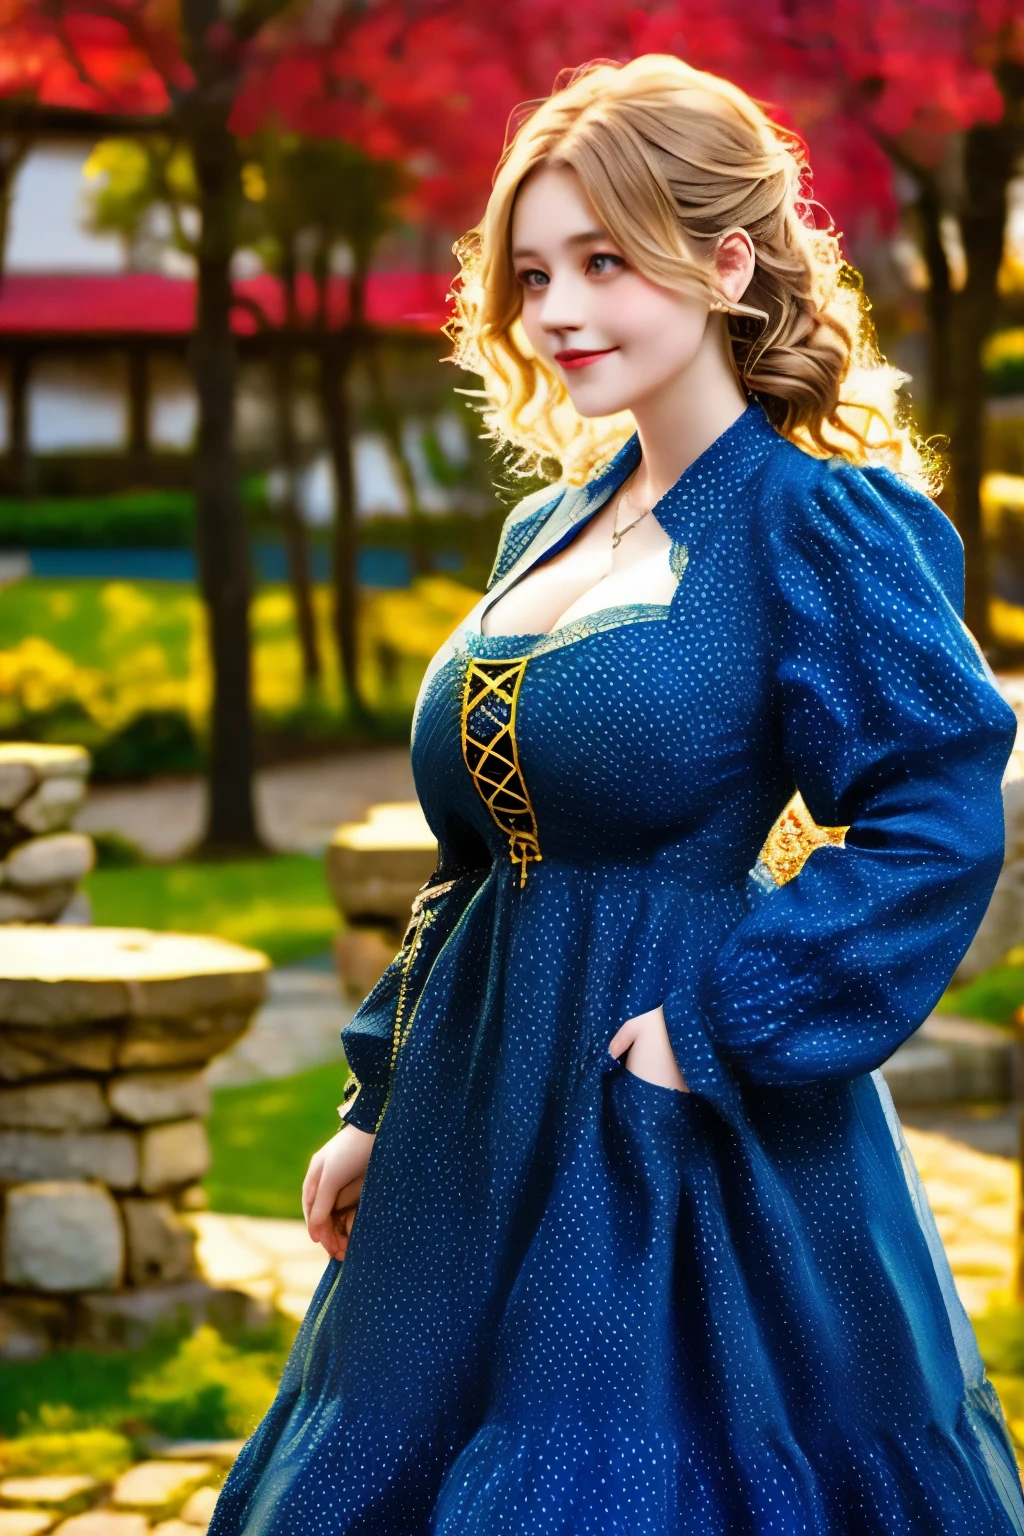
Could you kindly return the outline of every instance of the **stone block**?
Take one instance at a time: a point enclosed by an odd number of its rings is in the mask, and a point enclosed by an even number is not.
[[[0,810],[10,811],[26,799],[42,780],[52,777],[76,777],[84,780],[90,765],[89,754],[82,747],[16,743],[0,743]]]
[[[197,1440],[163,1441],[151,1447],[152,1455],[158,1455],[160,1459],[199,1460],[213,1461],[222,1467],[231,1465],[237,1458],[245,1443],[244,1439]]]
[[[363,999],[369,992],[395,957],[398,945],[394,939],[376,929],[354,928],[335,936],[333,943],[334,956],[339,978],[347,996],[353,1000]]]
[[[14,820],[30,834],[44,834],[68,827],[84,800],[86,786],[84,778],[77,775],[62,776],[46,779],[13,809]]]
[[[53,885],[42,886],[30,891],[22,891],[7,887],[0,889],[0,924],[50,923],[60,916],[71,900],[75,892],[75,887],[72,881]]]
[[[0,742],[0,766],[14,764],[30,766],[35,780],[64,775],[87,776],[91,763],[90,755],[85,748],[77,745],[53,744],[30,742]]]
[[[39,1510],[26,1510],[0,1509],[0,1536],[41,1536],[51,1528],[57,1517],[54,1512]]]
[[[3,1279],[6,1285],[51,1293],[72,1293],[114,1288],[121,1283],[124,1265],[124,1233],[117,1205],[107,1191],[94,1184],[68,1181],[18,1185],[6,1190],[2,1237]]]
[[[152,932],[142,929],[48,927],[30,924],[0,928],[0,1021],[13,1025],[59,1025],[128,1018],[186,1021],[205,1014],[231,1012],[248,1016],[266,995],[269,960],[260,952],[208,936]]]
[[[196,1183],[185,1187],[175,1192],[174,1197],[174,1204],[176,1209],[183,1212],[189,1212],[204,1211],[208,1209],[209,1201],[204,1185]]]
[[[173,1281],[185,1279],[194,1272],[195,1236],[182,1221],[169,1201],[129,1198],[122,1202],[127,1244],[127,1272],[129,1283],[140,1286],[159,1281]]]
[[[106,1086],[109,1105],[118,1117],[134,1124],[144,1124],[207,1116],[211,1108],[210,1090],[205,1076],[200,1072],[153,1071],[121,1074],[113,1078]]]
[[[0,1088],[0,1129],[28,1129],[50,1131],[69,1131],[98,1129],[110,1123],[110,1111],[99,1084],[89,1079],[75,1079],[10,1088]]]
[[[210,1150],[205,1128],[201,1120],[193,1119],[162,1125],[150,1126],[143,1131],[140,1138],[139,1186],[147,1193],[156,1193],[202,1179],[209,1170]]]
[[[0,867],[3,884],[30,893],[43,888],[65,883],[73,884],[82,879],[95,865],[95,851],[92,839],[82,833],[66,832],[34,838],[14,848]]]
[[[195,1327],[207,1321],[222,1331],[266,1326],[272,1314],[270,1307],[239,1291],[214,1287],[200,1279],[149,1286],[142,1290],[83,1295],[75,1298],[72,1325],[72,1342],[83,1347],[101,1349],[142,1347],[169,1322],[187,1324]]]
[[[180,1518],[189,1525],[205,1529],[209,1526],[220,1490],[206,1485],[198,1489],[187,1499],[180,1512]]]
[[[370,806],[364,823],[346,823],[338,827],[325,854],[325,872],[330,893],[343,916],[351,922],[381,920],[404,924],[416,893],[434,872],[437,844],[417,801]]]
[[[120,1130],[83,1131],[60,1134],[23,1130],[0,1131],[0,1183],[19,1183],[42,1180],[95,1179],[113,1189],[129,1190],[139,1183],[139,1151],[136,1138],[131,1132]]]
[[[176,1513],[191,1494],[214,1475],[214,1464],[204,1461],[168,1461],[154,1460],[136,1464],[118,1478],[112,1490],[111,1501],[116,1508],[142,1511],[154,1518],[164,1518]]]
[[[44,1356],[53,1348],[67,1343],[69,1335],[69,1311],[65,1301],[50,1297],[8,1294],[0,1302],[0,1360],[14,1362],[38,1359]]]
[[[9,810],[26,798],[38,781],[36,772],[29,763],[22,761],[0,761],[0,809]]]
[[[931,1015],[883,1064],[882,1073],[897,1106],[958,1101],[1006,1101],[1011,1097],[1013,1041],[1009,1031],[950,1015]]]
[[[144,1514],[117,1511],[109,1509],[98,1509],[74,1516],[62,1522],[56,1529],[55,1536],[149,1536],[149,1523]]]
[[[23,1080],[65,1074],[69,1069],[105,1075],[113,1070],[120,1041],[120,1031],[113,1025],[48,1030],[36,1029],[11,1029],[0,1024],[0,1082],[19,1082]]]
[[[230,1048],[246,1032],[251,1015],[227,1012],[181,1020],[133,1019],[125,1031],[118,1052],[117,1063],[120,1068],[158,1068],[206,1064],[213,1057]]]
[[[0,1480],[0,1499],[9,1504],[39,1506],[74,1514],[88,1505],[91,1496],[99,1487],[97,1480],[86,1475],[48,1475],[50,1476],[10,1477]]]

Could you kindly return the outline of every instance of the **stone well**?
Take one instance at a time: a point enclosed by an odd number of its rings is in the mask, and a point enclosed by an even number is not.
[[[52,921],[68,908],[80,879],[94,867],[93,841],[83,834],[67,830],[83,800],[91,759],[82,747],[21,743],[0,743],[0,923]]]
[[[195,1315],[213,1304],[195,1275],[192,1234],[179,1213],[203,1204],[199,1182],[208,1170],[209,1152],[203,1117],[210,1107],[205,1065],[241,1037],[266,992],[268,959],[257,951],[204,936],[152,933],[145,930],[9,925],[0,930],[0,1355],[32,1354],[55,1342],[128,1343],[161,1315],[183,1304]]]
[[[417,801],[381,803],[369,807],[364,822],[341,824],[335,831],[325,854],[326,879],[333,899],[347,926],[335,943],[335,955],[342,983],[351,997],[364,996],[394,957],[409,919],[412,900],[434,870],[438,846]]]

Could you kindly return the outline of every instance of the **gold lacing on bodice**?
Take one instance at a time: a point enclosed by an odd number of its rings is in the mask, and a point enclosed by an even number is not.
[[[463,688],[461,733],[463,756],[473,781],[497,826],[508,838],[511,861],[520,867],[520,888],[525,884],[528,862],[541,860],[536,819],[519,763],[515,732],[517,698],[529,657],[494,659],[469,658]]]

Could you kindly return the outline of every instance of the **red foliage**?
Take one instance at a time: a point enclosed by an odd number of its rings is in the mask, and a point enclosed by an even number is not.
[[[35,0],[0,0],[0,98],[25,98],[48,106],[150,115],[165,113],[169,104],[168,87],[186,87],[191,77],[178,48],[174,9],[163,0],[107,0],[101,8],[82,0],[56,6]]]
[[[482,4],[480,0],[378,0],[366,9],[292,6],[251,40],[239,41],[225,20],[207,40],[234,92],[232,128],[246,134],[269,121],[316,136],[341,136],[376,156],[400,159],[418,174],[417,213],[444,227],[460,228],[480,216],[513,109],[548,94],[560,72],[596,57],[624,61],[643,52],[670,52],[742,86],[809,144],[816,196],[842,228],[866,218],[891,228],[895,217],[891,149],[923,167],[938,163],[951,132],[1000,118],[1003,107],[995,72],[1001,61],[1024,61],[1024,0],[757,0],[605,0],[572,6],[558,0]],[[172,0],[0,0],[0,96],[24,94],[54,105],[159,113],[190,83]]]

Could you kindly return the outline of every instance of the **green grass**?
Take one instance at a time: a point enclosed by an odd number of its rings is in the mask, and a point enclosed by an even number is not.
[[[268,1328],[255,1332],[236,1331],[227,1336],[210,1327],[167,1326],[142,1349],[99,1353],[81,1349],[61,1350],[35,1361],[0,1363],[0,1436],[12,1437],[0,1442],[0,1471],[19,1474],[89,1472],[95,1475],[114,1475],[138,1453],[141,1437],[154,1434],[186,1438],[231,1437],[249,1434],[270,1404],[296,1325],[277,1316]]]
[[[301,1185],[311,1156],[339,1127],[337,1112],[347,1074],[344,1066],[327,1065],[286,1078],[219,1090],[214,1096],[213,1109],[207,1123],[212,1153],[212,1167],[205,1184],[212,1210],[259,1216],[301,1218]]]
[[[1024,965],[1001,965],[984,972],[969,983],[949,989],[940,1001],[937,1011],[995,1024],[1010,1025],[1016,1010],[1024,1005]]]
[[[181,863],[95,870],[84,882],[97,924],[212,934],[265,951],[276,965],[290,963],[323,951],[339,928],[339,918],[327,891],[321,860],[300,853],[237,861]]]

